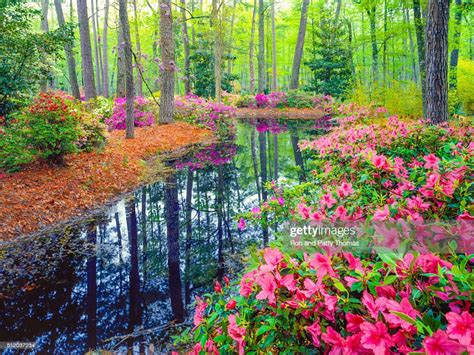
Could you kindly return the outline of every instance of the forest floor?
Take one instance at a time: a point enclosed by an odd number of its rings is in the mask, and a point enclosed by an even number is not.
[[[144,161],[149,160],[161,153],[183,149],[191,145],[204,143],[213,139],[212,133],[208,130],[195,127],[185,123],[175,123],[135,129],[135,139],[126,140],[124,131],[115,131],[111,133],[104,150],[89,153],[85,152],[68,156],[65,167],[54,167],[40,163],[36,163],[19,172],[8,174],[0,174],[0,240],[5,240],[44,229],[60,222],[64,222],[95,208],[104,205],[118,195],[132,191],[142,184],[147,170]]]
[[[307,108],[283,108],[285,109],[269,108],[258,109],[250,108],[237,108],[236,113],[236,117],[239,119],[283,119],[306,120],[316,120],[322,118],[328,114],[320,110]]]

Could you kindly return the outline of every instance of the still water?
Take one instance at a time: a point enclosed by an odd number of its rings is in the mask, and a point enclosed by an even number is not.
[[[264,231],[251,227],[242,232],[236,228],[236,215],[254,206],[266,196],[262,181],[285,178],[297,181],[305,178],[304,158],[297,148],[297,140],[320,132],[320,123],[313,121],[280,121],[262,122],[256,120],[238,123],[236,137],[193,152],[179,161],[169,162],[172,170],[165,180],[143,187],[104,211],[101,216],[71,227],[62,232],[33,238],[24,238],[2,245],[0,253],[0,341],[35,341],[36,345],[32,353],[82,354],[91,349],[142,352],[153,344],[155,351],[164,352],[170,349],[172,342],[168,336],[180,330],[170,325],[173,319],[190,323],[194,296],[210,291],[214,280],[240,273],[247,250],[253,246],[261,247],[265,239],[271,238],[272,231]]]

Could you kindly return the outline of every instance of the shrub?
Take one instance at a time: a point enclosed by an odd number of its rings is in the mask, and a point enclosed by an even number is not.
[[[256,106],[255,97],[252,95],[243,95],[235,102],[235,106],[239,108],[253,107]]]
[[[181,341],[194,344],[193,354],[216,353],[336,353],[363,354],[408,353],[414,351],[426,351],[430,353],[444,353],[449,345],[450,353],[459,354],[471,347],[473,316],[471,302],[474,288],[473,265],[468,256],[448,254],[443,256],[426,253],[409,253],[402,257],[392,253],[360,259],[351,254],[334,255],[318,252],[311,255],[300,253],[288,253],[275,248],[267,248],[253,256],[251,266],[237,284],[216,284],[214,293],[198,300],[194,319],[193,340],[186,331],[181,337]]]
[[[461,59],[458,65],[458,96],[462,103],[464,111],[469,115],[474,114],[474,94],[473,96],[474,88],[474,61],[470,61]]]
[[[313,106],[313,97],[303,92],[301,92],[294,90],[289,90],[286,96],[287,106],[293,108],[312,108]]]
[[[134,125],[137,127],[151,126],[155,123],[152,105],[149,100],[140,96],[136,96],[134,104]],[[105,118],[105,122],[110,130],[122,130],[126,129],[126,97],[119,97],[114,100],[113,113],[109,118]]]
[[[25,128],[24,132],[28,146],[32,149],[34,155],[54,163],[63,164],[64,155],[68,153],[72,153],[77,151],[76,142],[79,138],[80,130],[79,120],[76,112],[71,110],[66,99],[60,94],[52,92],[40,93],[39,97],[35,99],[33,104],[18,118],[23,122]]]
[[[29,163],[34,159],[33,155],[28,148],[26,139],[22,133],[23,127],[15,122],[10,122],[8,127],[1,125],[2,117],[0,117],[0,168],[8,172],[13,172],[19,169],[20,167]]]
[[[80,132],[79,137],[76,143],[77,147],[81,150],[90,151],[100,148],[104,147],[107,139],[107,127],[101,120],[100,118],[101,117],[89,112],[84,111],[81,113],[80,124]]]

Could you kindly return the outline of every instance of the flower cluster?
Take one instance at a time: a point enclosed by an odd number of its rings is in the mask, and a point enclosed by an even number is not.
[[[140,96],[136,96],[134,103],[134,123],[136,127],[152,126],[155,122],[154,116],[151,108],[150,107],[150,102],[145,98]],[[114,100],[113,114],[109,117],[105,118],[105,122],[110,130],[122,130],[126,129],[126,97],[119,97]]]
[[[303,353],[318,350],[332,354],[367,354],[406,353],[423,350],[429,354],[458,353],[474,351],[474,315],[471,302],[474,295],[472,285],[472,270],[474,263],[465,256],[447,255],[442,257],[432,254],[408,254],[401,258],[372,256],[366,259],[360,259],[351,254],[334,255],[323,253],[291,255],[276,248],[268,248],[258,253],[254,266],[243,275],[238,284],[217,287],[216,292],[207,299],[199,299],[194,320],[194,334],[197,341],[192,353],[215,353],[214,349],[226,352],[266,352],[277,353],[282,351]],[[459,271],[465,267],[468,274]]]
[[[179,162],[175,167],[180,170],[188,167],[192,170],[197,170],[202,169],[208,166],[215,166],[224,165],[230,162],[235,155],[237,151],[237,147],[234,143],[222,142],[214,143],[200,150],[192,155],[187,161]]]

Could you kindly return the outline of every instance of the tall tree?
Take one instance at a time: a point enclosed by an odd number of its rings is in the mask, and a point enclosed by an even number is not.
[[[176,68],[174,60],[174,47],[173,32],[172,9],[170,0],[160,0],[160,47],[162,60],[161,77],[160,83],[161,83],[160,109],[159,116],[160,123],[170,123],[173,121],[174,105],[174,75]]]
[[[258,38],[259,42],[258,61],[258,92],[263,93],[266,89],[265,61],[265,42],[264,21],[264,17],[265,13],[264,2],[263,0],[258,1],[259,4],[258,9],[259,13],[258,22],[258,32],[259,36]],[[306,0],[304,1],[310,1]]]
[[[76,63],[73,51],[73,44],[68,41],[65,45],[65,50],[67,61],[70,85],[73,96],[77,99],[80,99],[80,93],[77,76],[76,69]],[[54,0],[55,7],[59,26],[65,26],[65,20],[61,4],[61,0]]]
[[[77,0],[77,7],[79,27],[81,48],[82,70],[83,83],[84,85],[85,99],[88,100],[96,97],[97,95],[94,78],[94,70],[92,62],[92,53],[90,37],[89,23],[89,19],[87,7],[87,0]]]
[[[103,33],[102,36],[102,49],[103,61],[102,80],[103,92],[102,92],[105,97],[109,97],[109,72],[108,49],[108,25],[109,9],[110,3],[109,5],[109,0],[105,0],[104,13]]]
[[[117,97],[123,97],[126,95],[125,84],[125,67],[124,48],[124,44],[123,29],[120,20],[117,28],[118,32],[117,37],[117,72],[116,93]]]
[[[128,16],[127,7],[127,0],[119,0],[119,15],[122,31],[123,38],[124,56],[125,79],[126,99],[126,138],[134,138],[134,104],[135,96],[133,74],[132,49]]]
[[[42,11],[41,30],[46,33],[49,32],[48,18],[49,6],[49,0],[41,0]],[[40,89],[44,92],[47,90],[48,84],[48,80],[46,77],[41,83]]]
[[[249,48],[249,86],[250,84],[249,89],[250,93],[254,93],[255,89],[255,80],[254,57],[254,48],[255,26],[255,22],[257,7],[257,0],[254,0],[253,9],[252,21],[250,37]]]
[[[376,12],[377,14],[376,0],[368,0],[365,5],[365,9],[367,13],[369,18],[370,28],[370,34],[372,50],[372,81],[374,82],[378,81],[378,50],[376,32]]]
[[[221,101],[222,87],[222,54],[223,50],[222,35],[222,23],[220,14],[223,10],[224,2],[213,0],[212,2],[211,25],[213,30],[214,38],[214,67],[215,89],[215,96],[218,103],[222,102]]]
[[[429,0],[427,12],[426,39],[426,116],[432,123],[437,124],[448,121],[448,36],[449,10],[450,0]]]
[[[307,22],[307,17],[309,2],[309,0],[303,0],[301,11],[300,23],[299,28],[297,40],[294,54],[293,61],[292,71],[290,85],[290,89],[298,89],[299,85],[299,80],[300,70],[303,53]]]
[[[143,90],[141,74],[141,47],[139,31],[138,18],[138,14],[137,1],[133,0],[134,18],[135,35],[136,57],[136,92],[138,96],[143,96]]]
[[[182,26],[183,46],[184,52],[184,75],[185,95],[191,92],[190,69],[190,58],[189,60],[190,55],[189,36],[188,31],[186,11],[186,0],[181,0],[181,4]]]
[[[454,31],[452,49],[450,55],[449,82],[449,88],[453,90],[457,90],[457,67],[458,63],[461,32],[462,10],[462,0],[455,0],[455,6],[454,21],[455,19],[454,27]]]
[[[100,71],[99,54],[99,48],[98,37],[97,26],[98,28],[96,13],[94,3],[95,5],[94,0],[91,0],[91,15],[92,19],[93,39],[95,56],[94,57],[95,61],[97,92],[98,93],[100,94],[102,92],[101,87],[101,75]]]
[[[423,113],[426,114],[426,73],[425,50],[425,37],[424,39],[425,28],[421,14],[421,7],[420,0],[413,0],[414,20],[415,26],[415,30],[417,41],[418,58],[419,66],[419,73],[421,85],[422,93],[422,97]]]
[[[276,92],[277,90],[277,63],[276,42],[276,37],[275,16],[275,1],[271,1],[271,17],[272,25],[271,23],[272,31],[272,91]]]

